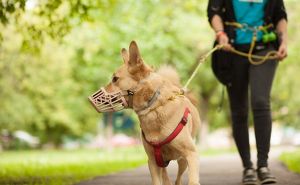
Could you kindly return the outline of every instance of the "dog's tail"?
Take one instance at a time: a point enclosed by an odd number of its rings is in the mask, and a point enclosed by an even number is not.
[[[175,68],[169,65],[164,65],[160,67],[157,72],[158,74],[167,79],[174,85],[180,88],[182,88],[182,86],[180,82],[180,78]],[[199,99],[198,101],[196,94],[191,91],[189,91],[185,93],[185,95],[191,102],[194,105],[198,108],[199,104]]]

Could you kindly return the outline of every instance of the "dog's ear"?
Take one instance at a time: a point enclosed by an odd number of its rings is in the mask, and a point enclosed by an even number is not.
[[[137,80],[141,80],[142,79],[149,75],[151,71],[152,70],[148,68],[147,65],[144,64],[143,59],[142,59],[137,45],[135,41],[133,41],[130,43],[129,50],[129,56],[128,69],[129,73],[133,75]]]
[[[143,63],[143,61],[140,54],[139,49],[136,42],[134,41],[133,40],[130,44],[129,49],[129,63],[127,63],[131,66],[134,66],[139,65]]]
[[[126,49],[124,48],[122,48],[121,53],[124,63],[127,65],[129,61],[129,55]]]

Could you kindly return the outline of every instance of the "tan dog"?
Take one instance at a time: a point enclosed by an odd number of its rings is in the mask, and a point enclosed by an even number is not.
[[[165,68],[155,72],[148,66],[144,62],[141,56],[136,42],[132,41],[129,48],[129,54],[123,47],[122,54],[124,64],[114,73],[112,81],[102,90],[112,98],[108,103],[102,103],[103,110],[107,110],[107,106],[113,103],[118,102],[122,104],[123,100],[118,99],[119,96],[114,96],[121,93],[128,105],[137,113],[142,131],[144,133],[143,144],[148,157],[148,163],[152,179],[152,185],[171,185],[166,169],[158,166],[154,154],[154,149],[148,142],[160,142],[164,140],[173,132],[182,118],[187,107],[190,111],[186,125],[177,136],[168,144],[162,146],[161,151],[164,161],[177,160],[178,164],[178,173],[176,181],[176,185],[181,185],[181,176],[188,166],[189,185],[200,185],[199,180],[199,168],[198,153],[193,139],[196,136],[197,130],[200,125],[200,118],[197,110],[188,98],[180,93],[181,92],[178,75],[171,68]],[[118,110],[123,108],[117,108],[120,104],[115,105],[112,110]],[[129,92],[130,89],[131,95],[131,101],[129,95],[122,92]]]

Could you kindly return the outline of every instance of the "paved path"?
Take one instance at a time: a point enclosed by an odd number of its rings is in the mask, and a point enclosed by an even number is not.
[[[240,185],[241,177],[241,173],[242,169],[240,165],[240,160],[237,155],[224,155],[222,156],[208,157],[204,157],[200,158],[200,179],[201,185]],[[136,169],[118,173],[106,176],[97,177],[91,180],[82,182],[77,185],[151,185],[151,181],[149,173],[147,166],[143,166]],[[285,166],[277,160],[277,157],[272,157],[270,161],[270,167],[272,171],[277,178],[278,182],[277,185],[300,185],[300,175],[288,171]],[[169,174],[174,183],[177,169],[177,164],[173,161],[168,168]],[[184,178],[184,184],[187,184],[187,174],[185,171]]]

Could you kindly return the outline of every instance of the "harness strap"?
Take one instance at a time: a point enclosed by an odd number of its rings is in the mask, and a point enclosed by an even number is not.
[[[249,26],[246,24],[244,24],[236,22],[226,22],[228,21],[224,22],[224,24],[228,26],[232,26],[240,29],[248,29],[252,30],[252,31],[256,29],[265,32],[266,30],[271,28],[275,26],[272,23],[267,25],[259,26],[257,28]]]
[[[167,167],[170,161],[164,161],[162,154],[161,149],[162,146],[169,143],[174,139],[175,139],[178,134],[180,133],[183,128],[187,123],[188,119],[188,114],[189,116],[190,111],[187,107],[181,120],[178,124],[174,131],[164,140],[161,142],[155,142],[147,141],[147,140],[143,131],[142,130],[142,135],[144,139],[148,144],[152,146],[154,150],[154,154],[157,166],[162,167]]]

